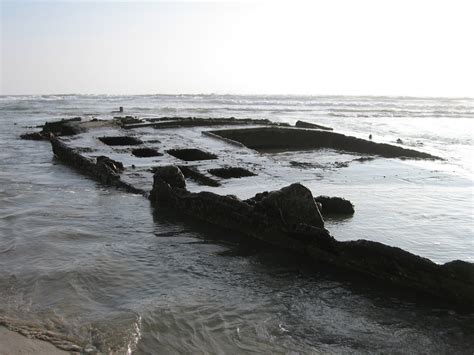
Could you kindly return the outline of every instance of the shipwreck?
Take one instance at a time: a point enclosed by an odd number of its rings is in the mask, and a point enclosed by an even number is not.
[[[441,265],[398,248],[367,240],[337,241],[325,227],[324,216],[328,214],[353,214],[355,209],[350,201],[338,197],[314,196],[309,189],[297,181],[274,191],[265,191],[265,180],[279,178],[268,168],[267,152],[280,151],[328,149],[363,155],[356,160],[375,159],[379,157],[411,159],[441,159],[430,154],[396,145],[378,143],[335,132],[329,127],[298,121],[294,126],[260,119],[212,118],[177,117],[141,118],[125,116],[105,120],[76,118],[46,123],[39,132],[27,133],[21,137],[25,139],[49,140],[54,154],[58,159],[85,174],[105,184],[143,195],[149,199],[156,209],[172,209],[179,215],[185,215],[200,221],[235,231],[246,237],[302,256],[317,265],[323,264],[349,275],[356,274],[392,288],[399,288],[434,298],[447,307],[470,311],[474,310],[474,264],[457,260]],[[260,192],[247,200],[228,193],[243,183],[261,187]],[[293,162],[295,166],[304,167],[305,162]]]

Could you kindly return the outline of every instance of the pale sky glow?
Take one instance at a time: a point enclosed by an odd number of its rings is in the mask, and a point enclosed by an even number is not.
[[[71,1],[35,2],[1,0],[1,55],[0,94],[100,93],[110,94],[196,93],[397,95],[420,96],[474,96],[474,1],[338,1],[233,3],[223,2],[159,2]]]

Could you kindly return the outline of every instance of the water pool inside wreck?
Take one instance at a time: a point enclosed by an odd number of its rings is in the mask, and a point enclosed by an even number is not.
[[[16,159],[25,177],[16,179],[13,189],[2,191],[7,205],[16,211],[9,213],[11,239],[5,243],[1,262],[7,276],[1,281],[5,303],[4,316],[33,320],[43,327],[66,333],[103,351],[132,349],[138,352],[234,352],[253,351],[276,352],[432,352],[455,351],[461,353],[474,346],[473,317],[433,306],[425,298],[420,302],[415,295],[400,296],[363,282],[346,279],[328,269],[315,270],[296,256],[258,244],[241,243],[239,234],[206,225],[165,210],[156,211],[142,196],[117,190],[83,177],[51,157],[51,148],[42,142],[24,142],[29,153]],[[451,261],[440,245],[437,249],[428,248],[452,228],[441,221],[455,211],[448,208],[441,209],[437,235],[419,233],[427,207],[435,206],[456,187],[431,172],[432,161],[385,159],[362,159],[367,155],[343,153],[331,150],[274,151],[243,158],[243,147],[201,135],[201,129],[175,129],[168,135],[146,126],[135,133],[153,132],[143,144],[164,154],[166,150],[193,147],[215,154],[218,158],[185,163],[216,179],[208,171],[218,166],[245,166],[255,176],[217,180],[221,186],[211,187],[187,178],[188,189],[195,192],[203,190],[236,195],[244,200],[264,190],[275,190],[299,180],[314,193],[346,197],[355,204],[354,216],[327,218],[325,226],[339,240],[351,240],[365,237],[404,248],[438,262]],[[84,150],[86,156],[104,155],[122,162],[127,169],[123,180],[148,191],[154,178],[149,166],[184,163],[171,155],[136,157],[125,146],[114,149],[102,145],[99,152]],[[93,136],[63,138],[68,143],[80,148],[94,148],[99,145]],[[400,241],[400,235],[413,234],[414,229],[420,238]],[[97,131],[98,136],[114,135],[114,129],[106,128]],[[5,170],[4,179],[18,175],[15,167]],[[30,209],[15,208],[14,204],[24,198]],[[425,182],[423,200],[417,193],[420,181]],[[401,188],[405,197],[394,199]],[[29,225],[32,232],[19,234]],[[463,258],[461,249],[456,258]]]

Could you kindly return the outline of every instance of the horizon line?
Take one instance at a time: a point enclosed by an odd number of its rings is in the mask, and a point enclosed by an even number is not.
[[[116,93],[111,94],[103,93],[54,93],[32,94],[0,94],[0,97],[40,96],[243,96],[241,97],[248,96],[287,97],[353,97],[390,98],[409,99],[413,98],[432,99],[463,99],[474,100],[474,96],[464,96],[448,95],[444,96],[440,95],[419,95],[383,94],[313,94],[291,93],[282,94],[278,93],[224,93],[212,92],[210,93],[132,93],[134,94]]]

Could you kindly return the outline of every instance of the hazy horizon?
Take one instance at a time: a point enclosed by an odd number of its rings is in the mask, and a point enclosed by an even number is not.
[[[125,94],[119,93],[76,93],[73,92],[69,93],[42,93],[33,94],[29,93],[21,94],[0,94],[0,97],[10,97],[33,96],[108,96],[113,97],[122,96],[126,97],[141,96],[212,96],[255,97],[316,97],[320,98],[327,97],[365,98],[390,98],[394,99],[398,98],[403,99],[453,99],[451,100],[461,99],[474,100],[474,96],[452,96],[446,95],[442,96],[406,95],[392,95],[388,94],[384,95],[360,94],[316,94],[280,93],[275,94],[259,93],[180,93],[129,93]]]
[[[379,3],[375,1],[361,1],[356,4],[344,1],[287,4],[283,3],[175,2],[111,2],[57,1],[47,2],[1,1],[1,62],[0,95],[94,94],[115,95],[183,94],[198,95],[216,94],[221,95],[388,96],[474,98],[474,49],[469,44],[474,25],[470,19],[471,6],[467,0],[447,3],[420,1],[414,3],[403,1]]]

